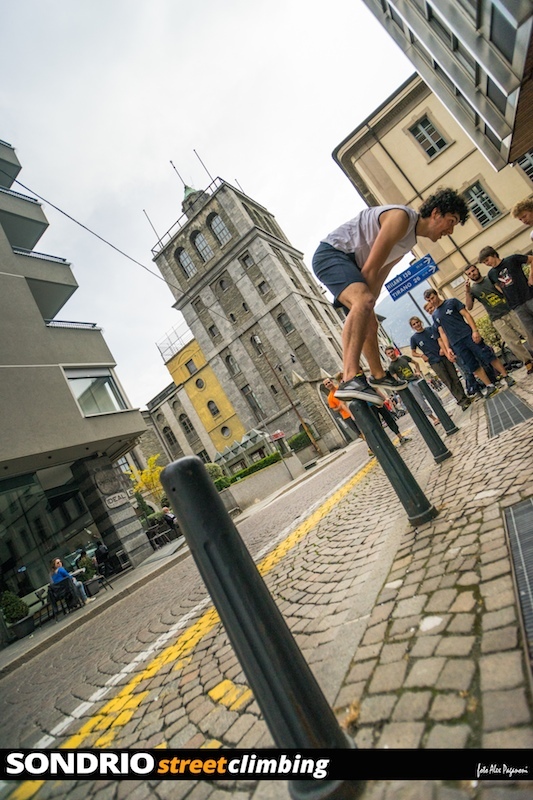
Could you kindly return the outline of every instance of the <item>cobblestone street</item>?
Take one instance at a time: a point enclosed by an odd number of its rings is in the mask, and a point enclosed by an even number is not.
[[[456,420],[462,429],[446,440],[454,455],[437,467],[419,435],[411,430],[412,439],[400,452],[440,515],[417,529],[410,526],[381,468],[373,458],[258,561],[259,569],[343,728],[355,740],[354,765],[368,748],[393,749],[533,748],[530,666],[526,658],[503,509],[533,495],[531,460],[533,429],[526,421],[489,440],[484,402],[478,402]],[[80,674],[79,708],[64,708],[64,718],[37,744],[34,720],[25,746],[104,748],[272,748],[273,741],[220,621],[196,575],[190,558],[178,565],[184,582],[174,593],[167,614],[157,624],[133,629],[117,604],[115,625],[98,629],[113,651],[113,640],[122,637],[131,657],[120,664],[109,658],[105,685],[97,674]],[[82,798],[142,800],[149,797],[200,800],[289,798],[285,782],[166,781],[46,781],[4,786],[2,798]],[[439,781],[403,782],[368,782],[363,800],[496,800],[533,798],[533,785],[527,782],[448,784]],[[55,644],[49,655],[59,674],[53,687],[48,673],[34,678],[42,681],[44,700],[62,692],[58,658],[68,658],[68,650]],[[133,595],[143,604],[143,617],[149,618],[150,597],[156,598],[170,575],[170,570]],[[528,403],[532,384],[521,369],[514,393]],[[18,676],[31,670],[31,663],[0,680],[0,691],[16,683]],[[25,690],[20,685],[12,713],[19,713]],[[97,618],[104,624],[109,611]]]

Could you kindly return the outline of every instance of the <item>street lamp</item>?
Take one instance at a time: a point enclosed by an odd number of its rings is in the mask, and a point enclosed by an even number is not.
[[[280,377],[278,371],[272,364],[265,350],[264,350],[262,341],[256,333],[252,338],[252,339],[260,356],[264,356],[265,360],[280,386],[284,394],[295,413],[303,429],[307,435],[313,447],[319,456],[323,454],[309,426],[302,417],[289,394]]]

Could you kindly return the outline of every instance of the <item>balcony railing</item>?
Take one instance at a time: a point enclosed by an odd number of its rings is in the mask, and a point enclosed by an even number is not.
[[[0,192],[14,197],[18,197],[24,199],[25,201],[32,202],[39,205],[39,201],[27,195],[2,187],[0,187]]]
[[[152,253],[155,258],[164,248],[190,219],[187,213],[183,213],[167,232],[161,238],[152,249]],[[220,178],[216,178],[206,189],[202,190],[202,194],[210,196],[214,194],[219,187],[225,182]],[[205,197],[200,196],[193,206],[197,205],[198,210],[205,204]]]
[[[63,258],[26,249],[18,247],[13,247],[12,249],[14,254],[38,259],[45,260],[68,265],[71,264],[67,260]]]
[[[57,320],[45,320],[46,327],[59,328],[99,330],[100,330],[99,326],[95,323],[83,322],[63,321]]]

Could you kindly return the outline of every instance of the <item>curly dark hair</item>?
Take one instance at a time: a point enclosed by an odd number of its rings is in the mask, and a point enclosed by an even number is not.
[[[450,213],[459,215],[460,223],[464,224],[468,218],[470,212],[467,204],[464,198],[454,190],[449,188],[440,189],[434,194],[427,198],[419,209],[419,213],[422,218],[426,218],[430,216],[433,210],[436,209],[443,215]]]

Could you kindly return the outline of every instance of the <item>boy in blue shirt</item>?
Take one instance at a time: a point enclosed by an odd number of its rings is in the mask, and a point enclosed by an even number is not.
[[[414,332],[410,340],[411,354],[414,358],[419,356],[430,365],[439,379],[443,382],[455,399],[458,405],[464,410],[469,406],[471,401],[466,395],[454,364],[450,362],[446,356],[441,354],[438,331],[434,325],[424,328],[422,320],[417,315],[410,318],[409,323]]]
[[[501,376],[505,378],[508,386],[514,385],[515,381],[507,372],[501,361],[496,357],[493,350],[485,344],[475,324],[474,320],[465,307],[463,303],[456,298],[443,300],[434,289],[429,289],[424,292],[424,298],[432,302],[434,310],[432,315],[445,349],[447,357],[452,363],[457,356],[474,375],[481,380],[485,387],[485,398],[489,397],[497,391],[497,387],[491,383],[485,370],[485,366],[491,365]]]

